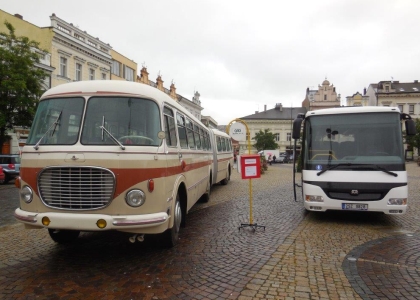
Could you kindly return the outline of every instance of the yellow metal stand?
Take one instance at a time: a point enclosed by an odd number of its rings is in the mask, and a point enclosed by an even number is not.
[[[252,209],[253,203],[252,205],[253,200],[252,193],[252,180],[250,177],[249,182],[249,196],[250,194],[249,201],[250,205],[249,206],[250,210],[249,217],[249,223],[247,224],[243,223],[238,227],[239,231],[242,228],[247,227],[251,227],[254,231],[258,228],[264,228],[265,231],[265,226],[259,225],[255,223],[254,225],[253,220],[253,213]],[[239,122],[243,124],[246,128],[246,132],[248,144],[248,154],[251,154],[250,132],[246,122],[240,119],[236,119],[232,121],[227,125],[226,130],[227,134],[229,134],[230,127],[233,122]]]

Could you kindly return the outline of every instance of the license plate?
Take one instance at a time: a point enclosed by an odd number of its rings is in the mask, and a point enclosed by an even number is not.
[[[361,211],[368,210],[368,204],[350,203],[342,203],[342,209],[345,210],[356,210]]]

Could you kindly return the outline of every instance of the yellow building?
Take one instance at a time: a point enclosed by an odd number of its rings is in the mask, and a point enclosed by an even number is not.
[[[51,80],[52,74],[55,69],[51,64],[51,47],[52,41],[54,34],[51,27],[47,27],[41,28],[31,23],[24,20],[22,16],[18,14],[12,15],[0,9],[0,32],[3,32],[9,35],[9,31],[5,24],[6,21],[10,23],[15,29],[15,35],[19,37],[19,36],[23,36],[27,37],[31,40],[35,41],[39,43],[39,48],[45,52],[39,51],[40,63],[35,65],[39,68],[43,69],[46,74],[43,85],[44,90],[48,90],[51,86]]]
[[[136,81],[137,77],[137,63],[121,54],[115,50],[111,49],[112,64],[111,71],[111,80],[117,80]]]

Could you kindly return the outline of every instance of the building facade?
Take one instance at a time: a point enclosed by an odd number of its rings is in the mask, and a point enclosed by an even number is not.
[[[4,11],[0,10],[0,31],[9,34],[9,31],[4,23],[7,21],[15,28],[15,36],[25,36],[34,41],[39,42],[39,49],[33,49],[31,50],[37,52],[40,58],[40,62],[35,64],[36,67],[41,69],[45,72],[46,76],[42,84],[43,91],[51,88],[53,72],[55,71],[55,67],[51,65],[51,45],[54,34],[52,28],[41,28],[31,23],[24,20],[22,15],[17,14],[12,15]],[[4,144],[3,143],[2,153],[8,154],[10,153],[14,154],[19,152],[21,147],[26,140],[29,130],[28,128],[24,128],[19,126],[16,126],[7,133],[12,138]]]
[[[321,109],[337,107],[341,106],[341,95],[336,93],[336,89],[333,84],[331,84],[326,78],[321,85],[318,85],[318,90],[315,90],[307,88],[305,98],[302,103],[302,107],[304,107],[311,111]]]
[[[274,108],[268,110],[265,104],[264,111],[260,112],[257,111],[253,114],[239,118],[247,124],[250,133],[251,141],[251,145],[255,143],[252,139],[258,131],[268,129],[275,135],[275,140],[279,148],[278,149],[279,152],[286,152],[291,154],[293,150],[294,142],[292,138],[292,133],[293,121],[299,113],[305,114],[308,110],[304,107],[283,107],[281,103],[277,103]],[[240,153],[246,153],[249,144],[246,142],[239,142]],[[252,148],[251,151],[256,153],[256,149]]]
[[[50,17],[52,27],[54,34],[51,47],[52,65],[56,68],[52,77],[52,87],[65,83],[74,81],[93,80],[111,80],[111,67],[112,63],[111,50],[111,46],[92,36],[72,24],[67,22],[53,14]]]
[[[346,97],[346,106],[368,106],[369,102],[369,96],[366,95],[366,89],[365,91],[365,95],[363,95],[358,92],[357,92],[351,96]]]
[[[111,49],[112,64],[111,69],[111,75],[110,80],[114,80],[137,81],[137,63],[121,54],[115,50]]]
[[[413,82],[400,83],[399,81],[381,81],[376,84],[370,84],[365,95],[369,97],[369,105],[374,106],[387,106],[398,107],[401,112],[408,113],[413,118],[420,118],[420,84],[418,80],[414,80]]]

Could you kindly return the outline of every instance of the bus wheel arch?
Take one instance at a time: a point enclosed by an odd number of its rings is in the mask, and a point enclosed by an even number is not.
[[[207,182],[206,192],[203,194],[200,200],[205,203],[209,202],[211,193],[212,185],[212,173],[210,172],[209,180]]]
[[[223,180],[222,179],[220,183],[223,185],[227,185],[230,180],[231,173],[230,169],[230,165],[228,165],[226,175],[226,176]]]

